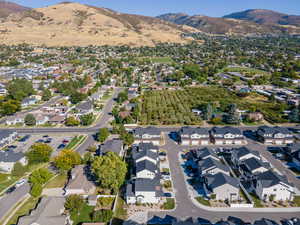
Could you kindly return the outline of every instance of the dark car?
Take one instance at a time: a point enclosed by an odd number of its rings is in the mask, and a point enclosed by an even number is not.
[[[16,187],[14,186],[10,187],[10,188],[6,190],[6,194],[12,193],[15,189],[16,191]]]
[[[48,138],[45,142],[46,143],[51,143],[52,142],[52,138]]]
[[[44,140],[40,139],[35,142],[37,143],[44,143]]]
[[[48,135],[44,135],[43,138],[48,138],[50,136]]]
[[[164,197],[172,197],[172,194],[170,193],[164,193]]]
[[[23,142],[27,141],[30,137],[30,135],[27,135],[25,136],[19,140],[19,142]]]
[[[58,150],[65,148],[67,146],[64,144],[60,144],[57,149],[60,149]]]
[[[65,139],[64,138],[63,143],[68,143],[70,141]]]

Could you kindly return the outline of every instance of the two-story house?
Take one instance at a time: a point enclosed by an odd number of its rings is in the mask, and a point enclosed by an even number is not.
[[[260,127],[259,127],[256,133],[257,135],[257,139],[261,142],[265,144],[273,144],[277,145],[290,144],[294,142],[294,138],[292,133],[285,127],[277,127],[279,126],[274,127],[262,126]]]
[[[180,141],[181,145],[189,146],[190,145],[194,145],[192,146],[199,145],[209,145],[210,141],[210,139],[209,130],[205,128],[198,128],[188,127],[184,127],[179,131]]]
[[[240,129],[232,127],[227,127],[229,126],[225,127],[214,127],[211,131],[211,139],[214,144],[219,145],[240,145],[247,144],[247,142],[244,137]]]
[[[230,172],[227,166],[223,164],[219,161],[211,158],[207,158],[209,159],[199,161],[198,164],[198,170],[200,175],[203,176],[208,174],[212,174],[213,175],[221,172],[222,173],[229,175],[230,173]]]
[[[231,155],[231,159],[234,164],[237,165],[241,164],[242,162],[242,161],[246,160],[250,158],[255,158],[259,160],[261,159],[260,154],[256,151],[250,150],[249,148],[245,147],[239,147],[241,148],[236,148],[232,149]]]
[[[134,134],[135,141],[134,142],[135,144],[144,143],[152,143],[155,145],[160,145],[162,140],[162,135],[161,130],[155,127],[149,127],[145,128],[137,128],[135,129],[133,134]]]

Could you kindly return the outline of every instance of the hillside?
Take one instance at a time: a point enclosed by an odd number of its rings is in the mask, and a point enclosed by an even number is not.
[[[0,26],[0,43],[11,44],[28,43],[38,45],[44,44],[50,46],[66,46],[79,45],[83,46],[90,45],[122,45],[141,46],[143,45],[152,46],[156,43],[164,42],[185,43],[190,41],[181,37],[182,32],[191,32],[196,31],[192,27],[180,26],[155,18],[137,15],[123,14],[107,9],[84,5],[77,3],[62,3],[55,5],[46,7],[9,15],[7,18],[2,19]]]
[[[217,18],[199,15],[190,16],[186,14],[181,13],[173,14],[171,13],[158,16],[158,18],[181,25],[187,25],[195,28],[203,32],[215,34],[224,34],[253,35],[276,34],[282,34],[289,33],[291,34],[300,33],[300,27],[290,25],[268,24],[258,24],[253,21],[243,20],[238,18]]]
[[[14,3],[2,0],[0,0],[0,18],[4,18],[8,16],[13,13],[22,12],[30,9]]]
[[[291,25],[300,27],[300,16],[289,15],[269,10],[255,9],[251,10],[248,10],[240,12],[234,13],[224,16],[224,18],[228,18],[244,20],[251,21],[260,24],[266,24],[287,25]]]

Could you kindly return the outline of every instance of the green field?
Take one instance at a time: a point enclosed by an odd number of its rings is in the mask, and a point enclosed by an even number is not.
[[[220,72],[237,72],[247,75],[269,75],[271,74],[265,71],[253,68],[239,67],[228,67],[224,69]]]
[[[136,59],[139,61],[149,61],[153,63],[169,64],[175,63],[174,62],[174,60],[172,58],[168,57],[140,57]]]

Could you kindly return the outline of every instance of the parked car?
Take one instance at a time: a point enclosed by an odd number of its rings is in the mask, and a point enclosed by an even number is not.
[[[35,142],[37,143],[44,143],[44,140],[42,139],[40,139]]]
[[[60,144],[57,149],[59,150],[65,148],[67,146],[64,144]]]
[[[18,141],[20,142],[25,142],[32,136],[29,135],[27,135],[25,136]]]
[[[44,135],[43,138],[48,138],[50,136],[48,135]]]
[[[164,180],[170,180],[171,178],[171,176],[165,175],[163,175],[162,178]]]
[[[19,187],[26,183],[28,181],[26,179],[22,179],[18,181],[15,186],[18,187]]]
[[[172,197],[172,193],[164,193],[164,197]]]
[[[13,192],[16,188],[16,186],[14,186],[10,187],[9,189],[7,189],[5,193],[8,194]]]
[[[69,140],[64,139],[63,142],[65,144],[69,142]]]
[[[52,138],[48,138],[45,142],[44,140],[44,143],[48,143],[47,144],[52,142]]]

